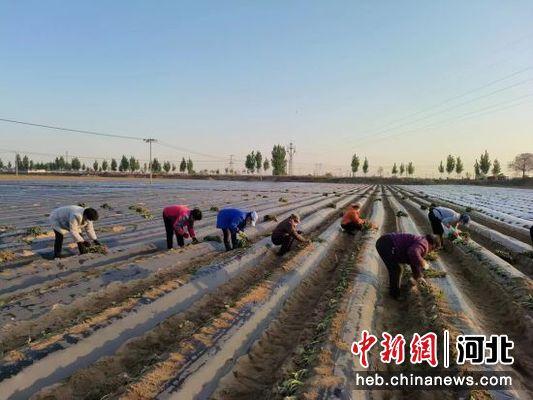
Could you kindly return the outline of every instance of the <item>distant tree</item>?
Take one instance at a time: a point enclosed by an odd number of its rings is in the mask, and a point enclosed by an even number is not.
[[[398,173],[398,169],[396,164],[395,162],[392,168],[392,171],[391,171],[393,175],[396,175]]]
[[[498,160],[496,158],[493,162],[492,173],[494,177],[496,177],[500,175],[501,171],[501,166]]]
[[[128,158],[124,155],[123,155],[120,162],[119,171],[124,172],[128,171],[129,169],[129,162]]]
[[[263,169],[266,173],[267,172],[269,168],[270,170],[270,163],[268,159],[265,159],[263,163]]]
[[[260,151],[256,151],[255,156],[255,164],[257,173],[259,173],[262,167],[263,156],[262,155]]]
[[[491,165],[488,152],[485,149],[484,155],[483,153],[480,157],[479,167],[481,172],[486,176],[488,173],[490,169]]]
[[[377,170],[378,175],[381,177],[382,177],[383,173],[384,170],[382,166],[379,166]]]
[[[129,159],[129,168],[131,172],[134,172],[140,169],[140,162],[133,156],[132,155]]]
[[[104,172],[107,171],[109,166],[107,160],[103,160],[101,167]]]
[[[271,162],[273,170],[273,175],[278,176],[287,174],[286,169],[287,168],[286,151],[285,147],[281,145],[275,145],[271,153],[272,157]]]
[[[256,164],[256,160],[254,151],[251,152],[251,153],[246,156],[245,162],[245,166],[248,173],[253,173],[255,170]]]
[[[480,165],[477,159],[475,160],[474,169],[475,179],[479,179],[481,176]]]
[[[117,161],[113,158],[111,161],[111,170],[113,171],[117,171]]]
[[[365,175],[365,177],[367,173],[369,168],[369,164],[367,158],[365,157],[362,168],[363,172]]]
[[[8,161],[7,167],[8,169],[12,169],[12,165],[11,161]]]
[[[30,168],[30,161],[27,155],[24,155],[23,159],[22,160],[22,169],[28,171]]]
[[[177,168],[175,164],[173,162],[172,164],[172,172],[175,172]]]
[[[194,168],[193,161],[189,158],[187,161],[187,173],[190,175],[194,174]]]
[[[404,174],[405,170],[405,165],[402,163],[401,162],[399,170],[400,174],[401,177]]]
[[[513,161],[509,163],[509,168],[516,172],[522,172],[522,178],[526,177],[529,171],[533,170],[533,153],[522,153],[517,155]]]
[[[184,157],[183,159],[182,157],[181,163],[180,161],[179,171],[183,173],[184,172],[187,170],[187,162]]]
[[[154,158],[152,161],[151,165],[152,167],[152,172],[156,173],[160,173],[162,169],[161,163],[159,162],[157,158]]]
[[[462,161],[460,157],[458,156],[456,159],[456,163],[455,170],[458,176],[462,176],[461,175],[464,169],[464,166]]]
[[[29,169],[32,170],[33,170],[35,165],[34,161],[30,159],[29,165]]]
[[[360,160],[359,158],[355,153],[352,157],[351,164],[351,168],[352,176],[355,176],[358,170],[360,165]]]
[[[165,161],[163,165],[163,170],[167,173],[169,173],[171,169],[171,165],[169,161]]]
[[[81,166],[81,170],[86,171],[87,169],[86,165],[85,164],[84,162]],[[70,169],[69,164],[66,164],[66,169],[68,170]]]
[[[446,161],[446,171],[448,174],[448,175],[452,173],[454,171],[455,167],[455,163],[456,163],[455,159],[452,155],[448,155]]]
[[[22,159],[20,155],[21,154],[16,154],[15,159],[15,164],[17,169],[18,167],[18,170],[22,170],[23,169],[22,164]]]
[[[413,175],[415,170],[415,168],[412,162],[409,162],[407,166],[407,172],[409,176]]]
[[[438,168],[439,173],[442,175],[444,172],[445,170],[442,159],[440,162],[440,164]]]
[[[94,171],[98,171],[99,165],[98,161],[96,159],[93,164],[93,169]]]
[[[73,157],[71,163],[71,168],[76,171],[80,170],[82,166],[80,161],[77,157]]]
[[[0,159],[0,169],[3,169],[4,167],[4,161],[3,163],[2,159]]]

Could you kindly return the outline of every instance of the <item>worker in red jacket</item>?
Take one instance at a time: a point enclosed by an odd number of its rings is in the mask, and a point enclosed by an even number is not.
[[[389,290],[390,295],[397,299],[400,294],[401,279],[403,270],[400,264],[409,264],[412,271],[413,279],[418,283],[425,283],[422,273],[423,269],[427,268],[427,263],[424,258],[429,252],[437,248],[438,240],[435,236],[431,235],[422,236],[406,233],[389,233],[380,237],[376,242],[376,248],[378,253],[388,269],[390,285]]]
[[[190,210],[186,205],[171,205],[164,208],[163,213],[163,218],[166,232],[167,244],[167,249],[172,249],[173,245],[173,235],[176,235],[177,242],[180,247],[184,247],[184,240],[190,236],[193,244],[198,243],[194,229],[194,221],[201,220],[202,218],[202,212],[197,208]]]

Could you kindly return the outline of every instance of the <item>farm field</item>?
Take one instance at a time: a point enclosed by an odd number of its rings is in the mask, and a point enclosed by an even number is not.
[[[531,398],[533,388],[532,293],[533,255],[528,228],[533,222],[531,207],[533,191],[459,186],[406,186],[214,181],[157,181],[152,185],[132,180],[116,181],[57,180],[0,180],[0,398],[13,399],[281,399],[374,398],[441,399]],[[389,390],[365,393],[355,387],[353,377],[358,369],[350,352],[350,343],[363,330],[405,334],[448,331],[452,334],[508,334],[515,344],[515,364],[504,369],[515,374],[513,389],[457,393],[450,390],[401,392]],[[406,288],[406,298],[399,302],[388,297],[388,275],[374,248],[377,237],[388,232],[428,233],[427,208],[433,202],[463,211],[468,207],[474,222],[467,228],[471,240],[449,246],[430,262],[435,274],[428,277],[429,286]],[[110,252],[78,256],[72,238],[66,237],[63,260],[52,260],[53,237],[48,226],[48,215],[55,206],[81,204],[96,208],[101,215],[95,230]],[[187,204],[201,209],[205,217],[194,225],[201,243],[167,251],[161,209],[167,204]],[[250,246],[228,252],[213,237],[221,234],[215,227],[217,210],[229,206],[258,210],[260,218],[256,228],[247,228]],[[267,216],[280,220],[295,212],[301,216],[301,228],[312,241],[278,258],[269,239],[276,222]],[[353,202],[361,203],[363,213],[378,227],[351,236],[339,230],[340,212]],[[408,365],[379,365],[374,354],[369,369],[390,372],[407,371]],[[432,368],[422,365],[414,367],[424,372]],[[456,366],[467,372],[472,367]]]

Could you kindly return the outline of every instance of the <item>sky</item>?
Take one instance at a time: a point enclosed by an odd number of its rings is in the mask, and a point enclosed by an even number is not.
[[[190,155],[198,169],[225,168],[231,154],[241,169],[246,153],[257,149],[269,158],[273,144],[295,144],[294,170],[297,174],[319,173],[348,174],[352,154],[369,160],[371,175],[381,166],[388,175],[393,163],[414,162],[416,176],[436,176],[438,163],[449,154],[461,157],[469,173],[475,160],[485,149],[505,166],[516,154],[533,150],[533,1],[342,1],[98,1],[4,1],[0,2],[0,118],[144,138],[153,137],[173,147],[154,144],[154,157],[175,162]],[[50,159],[47,155],[66,154],[91,158],[115,158],[125,154],[148,160],[148,146],[140,141],[82,135],[0,122],[0,159],[15,158],[7,149],[33,153],[33,159]]]

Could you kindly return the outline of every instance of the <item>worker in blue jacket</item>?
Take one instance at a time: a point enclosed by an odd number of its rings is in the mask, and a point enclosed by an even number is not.
[[[258,219],[258,215],[256,211],[245,211],[235,208],[227,208],[219,211],[217,218],[217,228],[221,229],[223,233],[224,242],[226,250],[229,251],[238,247],[237,233],[244,231],[247,225],[255,226]],[[230,236],[231,238],[231,246],[230,243]]]

